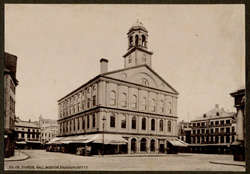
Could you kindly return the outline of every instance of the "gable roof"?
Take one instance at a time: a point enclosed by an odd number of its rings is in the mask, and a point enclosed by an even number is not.
[[[33,122],[25,121],[19,120],[21,119],[16,119],[15,126],[23,127],[27,127],[40,128],[40,127]]]
[[[105,76],[104,77],[108,75],[116,73],[121,72],[128,70],[135,69],[141,67],[145,67],[150,71],[157,77],[162,81],[171,89],[175,92],[176,95],[180,94],[168,83],[157,73],[150,67],[148,65],[144,64],[143,65],[139,65],[131,67],[120,69],[108,72],[101,74],[101,76]]]

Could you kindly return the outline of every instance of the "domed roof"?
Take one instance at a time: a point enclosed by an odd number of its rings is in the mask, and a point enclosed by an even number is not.
[[[142,22],[141,22],[137,19],[136,23],[133,24],[130,29],[131,31],[131,29],[142,28],[146,30],[146,29]]]

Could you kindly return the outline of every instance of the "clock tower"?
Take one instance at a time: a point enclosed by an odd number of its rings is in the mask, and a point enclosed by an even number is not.
[[[128,40],[128,48],[127,53],[123,56],[124,58],[124,67],[126,68],[140,65],[145,64],[151,67],[151,57],[153,53],[149,51],[148,50],[147,44],[148,42],[148,32],[147,30],[142,23],[137,20],[135,24],[130,28],[128,34],[127,32]]]

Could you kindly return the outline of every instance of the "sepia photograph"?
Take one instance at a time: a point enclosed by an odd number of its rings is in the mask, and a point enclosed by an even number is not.
[[[4,4],[4,102],[4,153],[4,171],[234,171],[241,172],[246,170],[245,88],[245,4],[96,4]]]

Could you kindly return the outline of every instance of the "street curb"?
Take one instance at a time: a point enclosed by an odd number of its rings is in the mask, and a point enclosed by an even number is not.
[[[209,161],[209,163],[216,164],[228,165],[239,166],[245,167],[245,165],[241,164],[235,164],[229,163],[217,162]]]
[[[23,152],[19,152],[25,154],[27,157],[20,159],[6,160],[4,160],[4,162],[17,161],[23,161],[28,159],[29,158],[31,157],[27,154]]]

